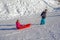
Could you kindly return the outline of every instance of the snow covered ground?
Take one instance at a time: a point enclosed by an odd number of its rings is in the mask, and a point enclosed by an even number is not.
[[[39,25],[40,21],[38,21],[42,18],[40,18],[40,14],[34,15],[30,17],[24,17],[20,18],[20,21],[22,24],[31,23],[34,25],[31,25],[31,27],[27,29],[21,30],[16,30],[15,26],[14,25],[12,26],[10,25],[9,27],[8,24],[8,22],[4,24],[7,25],[7,26],[4,26],[0,25],[0,40],[60,40],[60,12],[49,12],[51,13],[47,13],[46,24],[47,25]],[[10,21],[12,22],[14,21]],[[49,15],[48,16],[48,14],[49,14]],[[12,24],[13,24],[14,23],[12,23]]]
[[[0,40],[60,40],[60,10],[56,9],[57,10],[53,10],[54,8],[59,7],[60,7],[60,6],[56,4],[54,4],[58,2],[53,1],[55,2],[52,1],[54,3],[49,3],[51,2],[51,0],[47,1],[49,0],[45,1],[47,0],[44,1],[40,0],[36,1],[38,0],[0,0]],[[31,23],[32,24],[30,28],[22,30],[17,30],[15,26],[15,23],[18,18],[22,24],[23,24]],[[48,11],[49,10],[47,14],[46,23],[45,25],[39,25],[40,23],[41,17],[40,16],[41,12],[47,7]]]

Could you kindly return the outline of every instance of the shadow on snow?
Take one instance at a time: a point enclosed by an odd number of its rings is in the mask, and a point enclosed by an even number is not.
[[[0,30],[18,30],[15,28],[0,28]]]

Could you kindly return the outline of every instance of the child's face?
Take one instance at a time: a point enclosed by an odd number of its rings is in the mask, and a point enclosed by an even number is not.
[[[47,9],[44,10],[47,11]]]
[[[18,19],[17,21],[19,21]]]

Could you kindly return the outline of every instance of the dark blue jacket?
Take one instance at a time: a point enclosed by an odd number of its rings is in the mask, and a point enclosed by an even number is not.
[[[41,16],[42,18],[46,18],[46,12],[44,10],[41,14]]]

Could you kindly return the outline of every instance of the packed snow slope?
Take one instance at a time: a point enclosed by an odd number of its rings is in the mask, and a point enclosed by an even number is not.
[[[50,0],[0,0],[0,20],[10,20],[23,16],[27,16],[27,17],[32,15],[35,14],[39,14],[46,8],[49,10],[47,11],[51,11],[55,8],[60,7],[60,5],[58,5],[59,2],[58,1]]]

